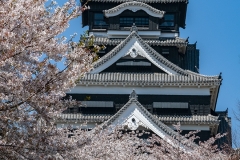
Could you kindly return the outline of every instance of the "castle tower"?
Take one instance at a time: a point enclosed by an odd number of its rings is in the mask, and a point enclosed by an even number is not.
[[[94,43],[98,45],[103,45],[107,48],[99,52],[100,58],[93,63],[94,69],[81,78],[76,87],[70,90],[67,95],[77,100],[82,102],[82,106],[72,106],[61,115],[62,119],[57,122],[59,126],[66,123],[71,124],[76,127],[82,123],[87,121],[87,128],[91,129],[97,124],[103,124],[114,125],[118,124],[126,126],[130,130],[149,130],[163,138],[166,135],[174,135],[172,124],[181,123],[181,128],[184,134],[192,130],[201,130],[200,134],[201,140],[205,140],[218,133],[219,117],[215,112],[217,99],[222,79],[220,75],[214,76],[202,75],[198,73],[199,63],[199,51],[196,47],[196,44],[189,44],[187,39],[180,38],[179,28],[185,28],[185,23],[188,0],[139,0],[135,1],[123,0],[91,0],[88,5],[92,8],[83,13],[82,20],[82,26],[89,26],[89,36],[94,36]]]

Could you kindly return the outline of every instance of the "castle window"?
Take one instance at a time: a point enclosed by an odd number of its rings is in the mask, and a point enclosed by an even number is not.
[[[194,115],[197,115],[198,111],[199,110],[194,110]]]
[[[174,20],[175,22],[175,18],[174,14],[165,14],[163,20],[160,24],[161,27],[173,27],[175,25]]]
[[[104,17],[103,13],[94,13],[94,26],[106,26],[107,24],[104,19]]]
[[[120,26],[123,27],[131,27],[135,22],[135,25],[141,27],[145,27],[149,25],[149,18],[145,17],[121,17],[120,20]]]
[[[188,107],[188,103],[186,102],[153,102],[153,108],[176,108],[174,109],[178,108],[183,109],[187,109]]]
[[[162,54],[165,54],[166,55],[170,53],[169,48],[163,48],[162,50]]]
[[[123,17],[121,18],[120,19],[120,26],[124,27],[128,27],[132,26],[134,22],[134,18],[128,17]]]
[[[148,67],[152,65],[151,64],[150,62],[140,61],[122,61],[124,62],[120,62],[116,63],[116,66],[144,66]]]
[[[147,18],[135,18],[135,25],[138,26],[148,26],[149,24],[149,19]]]

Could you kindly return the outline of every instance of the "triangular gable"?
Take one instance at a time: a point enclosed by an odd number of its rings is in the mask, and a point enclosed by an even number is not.
[[[136,31],[132,31],[130,35],[123,41],[108,53],[101,58],[93,64],[94,68],[90,73],[98,73],[102,71],[114,63],[119,59],[124,56],[129,55],[133,57],[133,59],[135,55],[139,55],[146,58],[147,59],[159,68],[165,72],[170,75],[187,75],[187,72],[176,65],[169,61],[157,52],[152,48],[138,35]]]
[[[136,99],[132,98],[133,99],[130,99],[128,103],[127,103],[113,116],[105,123],[108,125],[118,126],[117,125],[123,126],[121,125],[126,126],[131,130],[135,130],[140,126],[151,130],[156,134],[162,138],[164,139],[168,136],[171,135],[169,136],[175,135],[175,132],[170,128],[152,116],[152,114],[147,111]]]
[[[143,127],[151,130],[152,131],[161,138],[163,139],[170,144],[175,145],[173,141],[175,138],[180,136],[179,134],[161,122],[143,107],[137,100],[137,96],[134,90],[130,96],[130,100],[114,115],[108,120],[101,125],[106,126],[113,126],[111,127],[118,126],[126,126],[131,130],[135,130],[140,127]],[[184,144],[182,147],[184,150],[188,148]],[[197,146],[194,142],[191,146]],[[184,139],[184,137],[181,138]]]
[[[166,74],[166,76],[167,76],[166,72],[161,69],[160,68],[155,66],[153,63],[148,60],[144,59],[140,56],[137,56],[136,59],[138,60],[131,59],[131,57],[129,56],[126,58],[128,59],[122,58],[118,60],[113,64],[109,66],[110,70],[108,70],[108,67],[99,74],[111,72],[111,68],[114,68],[115,66],[120,67],[127,67],[128,69],[128,73],[131,72],[137,73],[137,71],[142,71],[141,68],[142,67],[154,67],[155,72],[162,73],[162,74]]]

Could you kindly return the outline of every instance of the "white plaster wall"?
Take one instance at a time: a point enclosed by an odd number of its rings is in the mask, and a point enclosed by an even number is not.
[[[200,130],[205,131],[209,131],[210,129],[209,125],[196,125],[186,124],[182,124],[180,129],[183,130],[194,130],[195,131]],[[175,129],[172,124],[168,124],[169,127],[175,130]]]

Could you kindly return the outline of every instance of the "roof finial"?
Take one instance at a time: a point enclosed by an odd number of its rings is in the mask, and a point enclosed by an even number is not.
[[[132,99],[133,98],[137,100],[138,98],[138,97],[134,89],[133,90],[131,94],[130,93],[129,99]]]
[[[218,77],[220,79],[222,79],[222,73],[221,71]]]
[[[196,65],[195,68],[197,72],[198,73],[199,73],[199,69]]]
[[[138,31],[137,27],[134,22],[130,30],[131,32],[135,31],[136,33]]]

